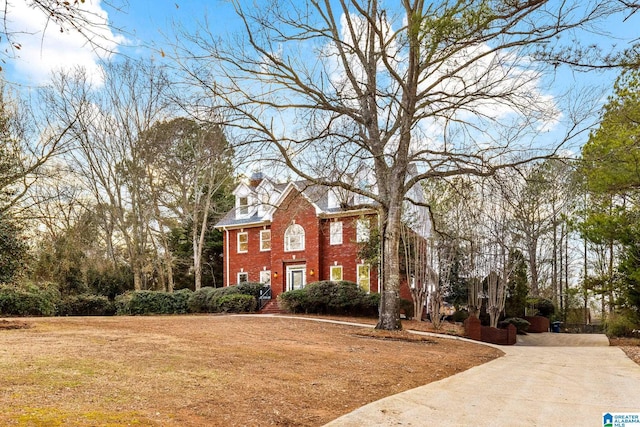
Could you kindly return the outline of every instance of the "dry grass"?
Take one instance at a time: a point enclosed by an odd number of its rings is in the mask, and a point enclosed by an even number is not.
[[[38,318],[9,321],[23,325],[20,329],[0,328],[0,425],[35,426],[106,426],[137,425],[216,426],[251,425],[318,426],[374,400],[446,377],[499,356],[499,350],[459,341],[420,337],[417,341],[403,332],[378,335],[365,328],[274,317],[204,316],[153,317],[69,318]]]

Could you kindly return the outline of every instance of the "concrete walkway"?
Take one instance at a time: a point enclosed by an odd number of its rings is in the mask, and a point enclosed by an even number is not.
[[[608,346],[607,336],[588,334],[561,334],[543,333],[520,337],[517,346],[494,346],[505,352],[505,356],[448,378],[371,403],[331,422],[327,426],[522,426],[603,426],[602,415],[606,412],[629,412],[640,413],[640,367],[632,361],[618,348]]]

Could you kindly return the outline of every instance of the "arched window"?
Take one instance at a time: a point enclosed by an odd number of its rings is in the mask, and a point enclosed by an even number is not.
[[[305,249],[305,232],[302,226],[294,223],[289,226],[286,230],[284,236],[284,249],[286,252],[293,251],[300,251]]]

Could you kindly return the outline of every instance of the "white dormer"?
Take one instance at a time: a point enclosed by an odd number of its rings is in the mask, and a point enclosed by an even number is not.
[[[233,193],[235,197],[235,206],[236,218],[247,218],[251,215],[252,207],[255,203],[253,199],[254,199],[251,189],[247,185],[243,183],[236,188]]]
[[[327,207],[330,209],[339,208],[340,206],[339,196],[338,196],[336,188],[331,188],[328,190],[328,194]]]
[[[274,202],[279,194],[275,189],[274,185],[267,179],[263,179],[257,187],[255,193],[256,193],[258,209],[258,214],[261,218],[266,214],[272,210]]]

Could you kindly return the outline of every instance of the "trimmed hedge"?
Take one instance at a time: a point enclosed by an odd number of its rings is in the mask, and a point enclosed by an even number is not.
[[[188,303],[191,292],[188,288],[170,293],[159,291],[140,291],[128,292],[117,297],[115,301],[117,315],[138,315],[161,314],[184,314],[188,312]]]
[[[239,294],[230,294],[220,297],[217,302],[218,312],[225,313],[239,313],[254,312],[256,309],[256,299],[251,295],[243,294],[237,293]]]
[[[106,296],[90,294],[73,295],[62,298],[55,285],[45,284],[40,286],[30,285],[17,286],[9,285],[0,285],[0,315],[23,316],[82,316],[127,315],[182,314],[191,313],[229,313],[254,312],[262,284],[244,283],[237,286],[218,288],[205,287],[194,293],[186,288],[170,293],[159,291],[131,291],[117,296],[112,303]]]
[[[364,291],[354,282],[342,281],[336,282],[326,281],[312,282],[304,288],[299,290],[294,290],[283,293],[278,296],[278,301],[281,308],[287,311],[294,313],[335,314],[361,316],[377,316],[380,298],[378,294],[368,294]]]
[[[308,293],[305,289],[296,289],[298,290],[293,290],[283,293],[278,296],[278,304],[280,308],[291,313],[307,313],[309,305],[308,300],[309,300]]]
[[[30,284],[22,286],[4,285],[0,285],[0,315],[27,316],[53,316],[56,312],[56,305],[60,299],[60,294],[56,287],[47,283],[41,287]]]
[[[204,287],[199,290],[192,293],[189,299],[188,304],[189,311],[193,313],[207,313],[252,312],[256,310],[258,296],[259,292],[263,285],[255,283],[243,283],[239,285],[219,288]],[[232,296],[242,296],[242,298],[228,298]],[[253,302],[248,302],[250,298]]]
[[[56,314],[59,316],[110,316],[115,314],[116,310],[115,304],[112,302],[105,296],[89,294],[81,294],[67,297],[61,300],[57,307]]]
[[[266,286],[261,283],[248,282],[244,282],[237,285],[238,292],[244,295],[250,295],[254,297],[257,301],[260,296],[260,291]]]

